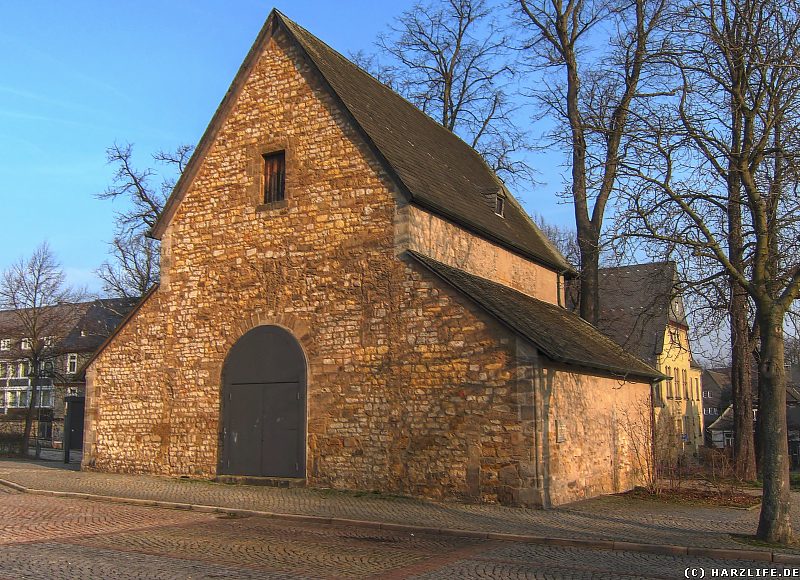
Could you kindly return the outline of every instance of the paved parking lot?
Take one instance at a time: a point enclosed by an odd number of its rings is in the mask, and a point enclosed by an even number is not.
[[[385,530],[290,522],[258,517],[231,517],[212,514],[24,494],[4,490],[0,492],[0,580],[31,578],[64,579],[303,578],[681,578],[688,567],[704,568],[709,578],[712,568],[782,568],[776,565],[643,554],[528,545],[515,543],[393,532]]]

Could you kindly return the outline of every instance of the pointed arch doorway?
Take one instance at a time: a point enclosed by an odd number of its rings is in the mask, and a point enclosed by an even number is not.
[[[222,444],[219,469],[220,474],[241,476],[305,478],[306,401],[306,359],[300,344],[291,333],[281,327],[268,325],[257,327],[244,334],[229,351],[224,364],[222,376]]]

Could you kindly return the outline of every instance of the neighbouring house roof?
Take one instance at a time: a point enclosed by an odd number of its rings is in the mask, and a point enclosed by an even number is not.
[[[153,229],[153,234],[159,238],[189,185],[226,115],[244,83],[255,61],[276,29],[281,28],[295,41],[350,116],[374,152],[411,202],[442,216],[484,237],[542,264],[561,272],[572,272],[571,266],[529,217],[478,153],[450,131],[444,128],[403,98],[278,11],[273,10],[175,188],[159,221]],[[494,197],[496,193],[507,196],[507,202],[503,217],[494,213]]]
[[[529,341],[546,356],[554,361],[608,372],[619,375],[641,377],[650,380],[664,379],[664,375],[627,352],[577,315],[559,306],[547,303],[503,285],[468,273],[444,264],[424,255],[408,250],[408,254],[430,271],[466,296],[512,331]]]
[[[664,334],[670,322],[682,326],[687,326],[682,304],[676,294],[675,286],[676,272],[675,262],[657,262],[637,265],[609,268],[601,268],[599,274],[600,312],[597,326],[605,334],[640,358],[653,364],[664,348]]]
[[[703,403],[704,407],[713,407],[718,409],[722,409],[724,405],[727,405],[731,398],[731,385],[730,372],[722,372],[716,369],[708,369],[703,371],[701,378],[702,390],[712,392],[711,398],[703,398]]]
[[[786,410],[787,418],[787,428],[791,431],[796,431],[800,430],[800,406],[797,405],[797,399],[798,393],[790,393],[787,388],[787,406]],[[710,431],[727,431],[731,432],[734,431],[734,426],[733,405],[729,404],[725,410],[712,424],[706,428]],[[753,405],[756,410],[758,405]]]
[[[128,299],[100,299],[91,301],[71,304],[61,304],[46,308],[38,318],[42,336],[53,336],[59,341],[55,346],[61,352],[87,353],[95,350],[114,330],[119,322],[135,305],[136,301]],[[29,337],[21,318],[25,311],[6,310],[0,312],[0,338],[10,338],[16,341]],[[9,358],[14,358],[21,353],[15,348],[8,352]]]
[[[726,404],[730,400],[732,395],[731,372],[731,367],[719,367],[704,371],[702,376],[703,390],[710,390],[715,393],[720,393],[722,403]],[[794,406],[800,406],[800,385],[795,382],[790,376],[787,376],[787,385],[786,389],[787,397],[787,405]],[[759,373],[757,364],[753,361],[751,365],[750,373],[751,383],[751,395],[754,407],[757,408],[759,393]]]

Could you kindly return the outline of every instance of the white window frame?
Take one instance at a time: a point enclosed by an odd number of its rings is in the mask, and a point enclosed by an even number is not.
[[[40,408],[52,408],[54,401],[54,395],[52,387],[40,387],[37,393],[39,401],[37,406]]]
[[[77,353],[69,353],[67,356],[67,374],[76,374],[78,367],[78,357]]]
[[[30,338],[24,338],[20,340],[20,349],[23,350],[31,350],[31,346],[32,342]]]
[[[0,339],[0,351],[6,351],[10,350],[11,346],[11,339],[9,338],[2,338],[4,339]]]
[[[506,204],[506,199],[504,194],[497,192],[495,199],[495,204],[494,213],[500,217],[504,217],[505,208]]]

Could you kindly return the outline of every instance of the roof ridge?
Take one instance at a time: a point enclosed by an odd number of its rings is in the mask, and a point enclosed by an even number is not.
[[[402,99],[406,104],[422,114],[427,121],[431,123],[433,128],[457,139],[472,150],[483,163],[486,164],[488,169],[494,173],[480,154],[455,132],[449,130],[436,121],[429,115],[420,109],[400,93],[391,88],[379,79],[343,55],[338,51],[323,40],[295,21],[289,18],[281,11],[275,9],[276,14],[286,23],[290,24],[299,29],[306,34],[312,37],[322,44],[328,49],[345,64],[350,66],[373,81],[385,88],[385,90]],[[500,180],[499,187],[504,183]]]
[[[673,260],[661,260],[657,261],[638,263],[634,264],[611,266],[603,266],[599,268],[600,272],[612,270],[631,269],[642,267],[662,266],[669,265],[676,265],[676,262]]]
[[[363,121],[341,93],[311,53],[317,53],[316,47],[312,44],[317,43],[342,65],[347,69],[355,71],[380,90],[387,99],[399,100],[413,117],[424,120],[428,128],[442,138],[468,150],[472,162],[481,166],[498,190],[502,190],[525,223],[533,231],[528,235],[539,240],[545,248],[545,255],[538,255],[537,259],[563,271],[573,271],[572,267],[548,237],[541,231],[506,185],[488,164],[484,157],[457,134],[443,126],[400,94],[351,61],[315,35],[280,12],[276,11],[277,16],[306,52],[330,87],[351,115],[356,123],[370,139],[392,169],[396,169],[395,164],[388,157],[379,143],[375,142],[370,128],[364,126]],[[395,175],[417,203],[423,202],[428,206],[433,205],[432,209],[442,211],[452,211],[452,207],[446,207],[426,199],[403,178],[402,171],[396,170]],[[440,159],[456,174],[465,179],[477,190],[485,189],[480,182],[473,179],[444,160]],[[485,234],[497,236],[496,232],[489,231]],[[326,55],[317,55],[323,59]],[[451,204],[457,200],[451,199]],[[480,229],[484,226],[476,225]]]
[[[284,31],[288,41],[292,43],[345,115],[400,191],[413,203],[521,256],[558,272],[568,272],[573,269],[558,250],[535,225],[519,203],[478,152],[457,135],[442,126],[407,100],[279,11],[273,9],[249,51],[166,203],[163,212],[151,232],[154,237],[161,237],[194,179],[218,134],[233,109],[259,58],[278,30]],[[490,189],[505,189],[511,201],[502,215],[496,213],[485,202],[483,191]]]

